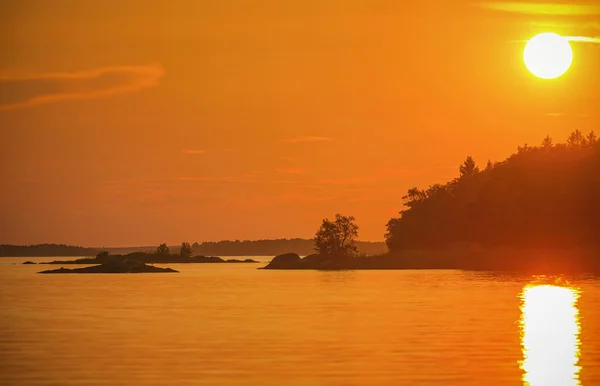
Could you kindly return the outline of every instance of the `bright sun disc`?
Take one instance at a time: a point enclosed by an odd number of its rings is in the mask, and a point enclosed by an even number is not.
[[[539,78],[546,79],[551,79],[556,78],[564,74],[570,68],[573,58],[573,53],[568,40],[560,35],[553,33],[543,33],[535,36],[529,40],[524,50],[524,62],[531,73]]]

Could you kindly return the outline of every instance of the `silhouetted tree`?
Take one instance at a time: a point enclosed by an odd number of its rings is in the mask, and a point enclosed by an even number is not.
[[[591,131],[586,138],[587,143],[588,145],[593,146],[598,142],[598,139],[594,131]]]
[[[180,257],[183,259],[189,259],[192,257],[193,251],[191,245],[187,242],[183,242],[181,246],[180,253]]]
[[[568,138],[567,142],[568,146],[572,148],[581,147],[585,146],[587,142],[586,137],[578,130],[573,131]]]
[[[357,249],[355,245],[355,241],[358,236],[358,231],[359,227],[354,223],[355,219],[353,216],[344,216],[336,213],[335,221],[331,221],[327,218],[323,220],[322,224],[316,233],[315,239],[315,249],[319,254],[326,255],[332,255],[351,256],[357,253]]]
[[[549,149],[553,147],[553,141],[552,139],[548,134],[544,139],[541,144],[542,148],[547,149]]]
[[[166,243],[161,243],[163,244],[160,244],[155,253],[156,255],[161,256],[166,256],[170,254],[170,251]]]
[[[473,175],[474,174],[479,172],[479,168],[476,165],[474,159],[470,156],[468,156],[465,161],[460,167],[459,169],[460,175],[460,177],[469,177]]]

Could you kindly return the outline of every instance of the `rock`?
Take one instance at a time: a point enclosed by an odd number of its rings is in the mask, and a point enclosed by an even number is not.
[[[332,256],[316,254],[309,255],[301,259],[297,254],[290,253],[288,254],[276,256],[264,269],[298,269],[323,270],[356,269],[354,259],[346,256]]]
[[[170,268],[161,268],[145,264],[138,261],[129,261],[116,262],[109,262],[102,264],[88,267],[73,269],[67,269],[63,267],[59,269],[42,271],[37,273],[49,274],[58,273],[140,273],[179,272]]]
[[[30,261],[25,261],[25,262],[21,264],[37,264],[37,263]]]
[[[198,263],[222,263],[226,261],[221,258],[216,256],[196,256],[192,258],[192,261]]]
[[[299,267],[301,260],[300,256],[294,253],[288,253],[276,256],[275,256],[268,265],[263,268],[268,269],[294,269]]]

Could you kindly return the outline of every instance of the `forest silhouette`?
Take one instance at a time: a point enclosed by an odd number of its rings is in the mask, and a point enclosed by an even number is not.
[[[489,163],[481,170],[469,156],[459,168],[460,176],[444,184],[435,184],[426,189],[411,188],[403,198],[406,209],[402,210],[399,217],[391,219],[387,224],[386,242],[391,253],[407,249],[442,246],[459,243],[474,243],[483,247],[556,248],[583,247],[596,247],[600,245],[600,143],[593,131],[586,136],[576,129],[568,138],[567,143],[553,144],[551,137],[546,137],[539,146],[519,146],[516,153],[501,162]]]
[[[356,253],[354,248],[343,251],[344,242],[358,236],[358,226],[353,224],[354,217],[336,215],[336,223],[325,219],[316,234],[317,253],[303,258],[291,253],[275,257],[265,269],[452,269],[495,271],[517,271],[535,274],[600,273],[600,143],[593,131],[586,136],[576,129],[568,138],[568,142],[554,145],[551,138],[547,136],[540,146],[519,146],[516,153],[501,162],[488,162],[484,169],[479,168],[471,156],[459,167],[459,176],[444,184],[435,184],[426,189],[411,188],[403,198],[405,207],[398,216],[388,222],[385,237],[389,252],[371,256]],[[334,226],[343,219],[353,227]]]

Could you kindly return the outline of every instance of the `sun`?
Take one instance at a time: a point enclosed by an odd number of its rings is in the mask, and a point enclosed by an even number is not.
[[[553,79],[562,75],[570,68],[573,58],[573,53],[568,40],[560,35],[553,33],[542,33],[535,36],[528,41],[523,53],[525,65],[533,75],[539,78],[546,79]]]

